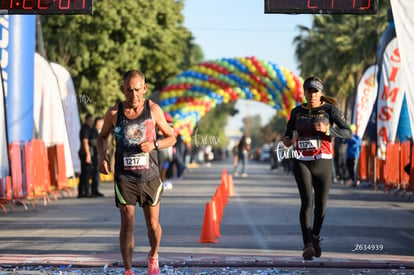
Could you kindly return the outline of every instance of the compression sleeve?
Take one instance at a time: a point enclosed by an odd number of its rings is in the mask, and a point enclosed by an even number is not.
[[[350,129],[349,125],[343,116],[340,110],[333,106],[332,111],[332,116],[333,122],[337,127],[332,127],[330,130],[330,135],[334,137],[347,139],[352,138],[352,132]]]
[[[296,125],[295,127],[296,121],[296,112],[297,108],[296,108],[292,110],[289,120],[288,119],[286,130],[284,136],[288,136],[291,140],[292,138],[294,129],[295,131],[296,129]]]

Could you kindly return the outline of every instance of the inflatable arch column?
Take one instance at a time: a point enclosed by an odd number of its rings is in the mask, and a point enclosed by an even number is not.
[[[34,125],[33,118],[33,109],[34,71],[35,35],[35,15],[2,15],[0,18],[0,52],[3,86],[6,98],[6,105],[8,140],[9,143],[13,141],[27,141],[33,138]]]

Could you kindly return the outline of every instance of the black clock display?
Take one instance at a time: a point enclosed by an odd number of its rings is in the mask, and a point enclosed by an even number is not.
[[[0,0],[0,9],[2,14],[67,14],[92,14],[92,0]]]
[[[275,13],[298,14],[374,14],[377,12],[378,0],[265,0],[265,13]]]

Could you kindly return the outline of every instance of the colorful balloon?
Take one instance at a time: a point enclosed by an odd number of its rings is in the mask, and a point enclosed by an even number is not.
[[[201,63],[188,70],[181,73],[174,78],[162,89],[160,97],[160,106],[173,120],[175,132],[183,136],[185,142],[189,142],[194,128],[200,119],[215,106],[235,101],[239,99],[252,99],[268,105],[274,108],[283,116],[287,118],[292,108],[297,104],[303,102],[303,90],[302,86],[303,80],[284,67],[253,57],[224,58]]]

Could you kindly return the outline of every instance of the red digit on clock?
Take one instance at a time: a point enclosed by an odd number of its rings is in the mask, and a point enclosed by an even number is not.
[[[345,3],[341,4],[344,6],[341,7],[337,7],[339,8],[348,9],[346,10],[350,9],[351,10],[355,8],[355,0],[350,0],[346,1],[343,2]]]
[[[12,9],[13,9],[13,6],[18,6],[19,3],[14,3],[13,4],[14,0],[10,0],[9,8]]]
[[[23,9],[28,10],[32,10],[34,5],[34,0],[23,0],[23,6],[22,4]]]
[[[363,10],[367,10],[369,9],[371,5],[370,4],[371,0],[364,0],[366,1],[361,0],[361,2],[360,9]],[[366,5],[367,6],[362,6],[362,2],[367,2]]]
[[[317,8],[317,4],[312,4],[312,2],[318,2],[316,1],[308,0],[308,2],[307,7],[311,9],[316,9]]]
[[[49,0],[38,0],[38,9],[40,10],[44,10],[48,9],[49,4]]]

